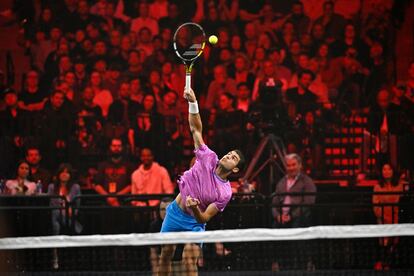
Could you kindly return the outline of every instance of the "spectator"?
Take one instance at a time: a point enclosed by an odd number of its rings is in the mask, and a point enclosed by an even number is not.
[[[96,183],[94,188],[97,193],[101,195],[122,195],[129,194],[131,190],[130,180],[130,176],[132,172],[132,166],[129,162],[124,159],[123,154],[123,147],[122,140],[113,137],[109,149],[109,159],[100,163],[98,167],[98,171],[95,182]],[[109,205],[114,206],[120,206],[119,198],[113,197],[107,197],[106,200]]]
[[[39,75],[36,71],[32,70],[26,74],[25,85],[24,89],[20,93],[18,105],[21,109],[26,110],[31,112],[40,111],[44,108],[44,105],[47,100],[47,95],[44,90],[40,89],[39,84]]]
[[[275,75],[276,78],[281,80],[284,85],[287,86],[292,74],[290,69],[283,65],[282,66],[286,53],[287,52],[283,49],[277,48],[271,48],[268,54],[269,60],[273,63]],[[284,87],[285,90],[288,87]]]
[[[230,148],[234,147],[238,148],[242,145],[243,137],[242,129],[245,123],[244,113],[240,110],[234,109],[235,101],[234,96],[228,93],[225,93],[219,96],[219,106],[214,122],[214,136],[213,143],[215,150],[219,156],[224,155]]]
[[[114,17],[115,9],[115,3],[108,1],[106,4],[105,10],[103,11],[102,20],[103,18],[101,25],[103,30],[107,32],[115,30],[124,33],[127,31],[128,27],[122,20]]]
[[[146,194],[172,194],[174,191],[174,186],[171,181],[170,177],[167,170],[156,162],[155,163],[153,154],[151,150],[147,148],[143,148],[140,153],[140,157],[142,164],[132,173],[131,180],[131,194],[143,195]],[[149,200],[147,203],[143,202],[135,202],[134,205],[139,206],[143,206],[147,205],[151,206],[155,206],[159,204],[159,200]]]
[[[56,164],[67,160],[69,138],[74,129],[73,127],[74,120],[73,111],[64,107],[64,93],[59,90],[54,90],[51,95],[49,101],[42,114],[42,143],[45,153],[45,162],[49,169],[55,169]]]
[[[315,24],[320,24],[324,27],[326,40],[327,43],[332,43],[337,40],[339,40],[344,31],[345,24],[345,20],[342,15],[338,14],[334,12],[334,2],[329,0],[323,3],[323,14],[319,18],[315,20]]]
[[[294,117],[299,114],[303,116],[308,111],[312,111],[316,110],[317,106],[316,101],[316,97],[313,93],[309,91],[309,87],[315,77],[313,73],[309,70],[305,70],[300,72],[298,76],[299,76],[298,86],[295,88],[288,89],[286,93],[286,98],[288,102],[292,104],[292,108],[294,109],[293,113],[289,112],[292,116],[294,113]]]
[[[96,71],[95,71],[91,73],[90,80],[90,87],[94,93],[93,102],[95,104],[101,108],[103,117],[106,118],[108,114],[110,105],[112,104],[113,100],[112,93],[108,90],[103,88],[102,79],[102,77],[100,73]]]
[[[30,181],[29,179],[30,175],[30,168],[29,164],[25,161],[21,161],[17,163],[17,167],[16,178],[14,179],[7,180],[5,185],[7,189],[7,193],[13,195],[33,195],[37,193],[36,189],[36,185],[35,183]]]
[[[258,99],[260,93],[260,89],[261,91],[263,87],[275,86],[276,82],[282,82],[282,84],[284,80],[280,80],[276,77],[275,68],[274,64],[270,61],[268,60],[264,62],[263,67],[263,72],[260,74],[258,74],[255,81],[253,90],[252,95],[252,100],[255,101]],[[282,95],[276,95],[277,97],[282,98]]]
[[[137,153],[143,148],[149,148],[154,152],[156,157],[160,159],[161,155],[162,149],[164,145],[163,125],[164,125],[162,116],[156,111],[156,103],[155,96],[151,94],[146,94],[143,99],[142,108],[138,112],[131,120],[128,136],[129,143],[132,153]]]
[[[80,199],[75,200],[76,197],[81,195],[81,190],[79,185],[75,183],[73,170],[70,164],[64,163],[60,165],[54,178],[54,182],[48,185],[48,195],[53,196],[60,196],[66,198],[64,199],[56,197],[51,198],[50,206],[57,208],[52,210],[52,224],[53,234],[56,235],[70,233],[71,231],[70,227],[73,227],[75,233],[79,234],[83,228],[77,219],[67,219],[65,205],[66,203],[73,204],[78,208],[80,205]],[[53,249],[52,265],[54,269],[59,269],[59,261],[58,252],[56,248]],[[71,206],[68,213],[69,217],[76,217],[77,213],[77,208],[74,212]],[[68,222],[74,222],[74,225],[68,225]]]
[[[30,166],[30,170],[31,180],[35,182],[35,183],[39,183],[39,181],[42,185],[42,191],[47,191],[48,186],[51,180],[51,175],[49,171],[41,166],[40,167],[40,163],[42,159],[42,157],[40,153],[40,149],[36,146],[29,146],[26,150],[26,154],[25,159]]]
[[[232,63],[230,67],[229,72],[230,77],[234,79],[235,80],[237,85],[241,83],[246,83],[249,87],[249,89],[252,89],[253,87],[255,76],[248,70],[249,66],[249,62],[246,56],[242,54],[238,54],[240,55],[235,56],[234,62]]]
[[[207,97],[205,105],[206,109],[216,108],[218,104],[218,100],[221,94],[227,92],[235,96],[237,89],[237,85],[234,79],[227,77],[227,71],[225,67],[218,64],[214,69],[214,80],[210,84],[208,88]]]
[[[243,82],[242,82],[238,84],[237,89],[237,96],[236,103],[235,105],[237,110],[240,110],[246,113],[249,111],[252,100],[251,99],[251,91],[248,86],[247,83]]]
[[[380,180],[374,187],[374,193],[388,192],[392,194],[374,194],[372,198],[373,210],[378,224],[398,224],[399,212],[399,207],[393,205],[398,204],[401,196],[399,193],[403,192],[403,188],[402,181],[398,180],[398,176],[391,165],[389,163],[385,163],[382,167]],[[390,262],[394,251],[398,243],[398,237],[393,238],[391,237],[386,237],[384,238],[380,238],[379,242],[382,249],[380,259],[374,266],[375,269],[385,270],[389,269]]]
[[[311,178],[301,171],[302,169],[302,161],[298,154],[290,154],[285,156],[286,168],[286,175],[277,183],[275,193],[272,202],[274,204],[272,211],[275,227],[288,228],[307,227],[311,225],[311,209],[310,205],[315,203],[315,195],[282,195],[285,193],[316,193],[316,187]],[[287,263],[281,263],[286,266],[288,262],[286,252],[280,252],[279,258]],[[312,269],[312,264],[310,259],[306,259],[306,265],[308,270]],[[279,267],[278,261],[272,264],[272,269],[278,271]],[[299,205],[303,204],[307,206],[289,206],[292,205]],[[308,254],[303,254],[304,256]]]
[[[149,5],[149,16],[158,21],[161,18],[168,16],[169,12],[168,13],[169,4],[168,0],[155,0],[154,2]]]
[[[304,7],[302,2],[298,1],[296,1],[292,6],[292,11],[290,15],[286,18],[287,21],[292,22],[293,25],[295,30],[295,34],[300,35],[305,34],[309,32],[310,20],[310,19],[304,12]]]
[[[184,134],[182,130],[183,118],[182,114],[179,110],[178,101],[178,96],[176,92],[171,90],[167,90],[162,97],[162,102],[158,105],[159,109],[158,108],[159,113],[163,116],[164,120],[164,127],[166,144],[165,151],[164,155],[166,156],[166,166],[169,171],[172,171],[174,167],[177,163],[183,148],[183,138]]]
[[[158,23],[155,19],[151,18],[149,12],[149,4],[145,2],[141,2],[139,5],[139,17],[136,18],[131,21],[131,25],[130,30],[137,33],[144,27],[148,28],[153,36],[158,35],[159,32]]]
[[[387,73],[387,65],[384,58],[383,47],[380,43],[376,42],[371,45],[370,49],[369,64],[369,75],[367,76],[364,93],[361,99],[365,99],[364,106],[365,107],[375,103],[376,93],[386,85],[389,83],[389,76]]]
[[[97,16],[90,13],[90,7],[87,0],[81,0],[79,1],[78,2],[77,11],[73,18],[71,31],[75,31],[79,29],[86,29],[86,27],[90,24],[97,24],[103,21],[103,19],[102,18]]]
[[[173,30],[177,29],[178,25],[179,25],[181,20],[179,16],[179,10],[177,4],[178,3],[170,2],[168,4],[167,16],[161,17],[158,21],[159,27],[162,31],[169,28]]]
[[[131,89],[130,99],[134,102],[140,105],[141,105],[144,97],[145,92],[144,91],[141,83],[141,79],[138,77],[136,76],[132,78],[130,82],[130,91]]]
[[[376,159],[377,165],[381,166],[386,163],[391,163],[393,167],[397,167],[397,137],[401,134],[401,130],[405,127],[400,124],[403,122],[401,111],[399,107],[391,103],[391,94],[386,90],[380,90],[377,95],[377,103],[371,106],[368,121],[368,128],[373,136],[372,139],[372,144],[374,147],[377,154]]]
[[[2,168],[5,172],[10,171],[18,160],[16,158],[21,155],[24,144],[27,142],[28,134],[30,130],[30,117],[26,111],[19,108],[18,105],[18,96],[14,89],[7,89],[2,93],[4,94],[5,108],[4,110],[0,111],[0,136],[1,146],[0,150],[3,156],[8,158],[2,158]]]

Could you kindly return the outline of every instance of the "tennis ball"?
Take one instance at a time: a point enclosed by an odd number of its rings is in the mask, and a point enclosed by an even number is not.
[[[212,36],[209,36],[209,43],[213,45],[217,43],[218,41],[218,37],[214,35],[210,35]]]

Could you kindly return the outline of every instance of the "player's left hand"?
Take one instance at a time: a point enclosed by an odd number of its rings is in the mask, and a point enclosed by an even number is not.
[[[198,199],[192,198],[192,197],[188,195],[186,199],[186,207],[190,208],[194,208],[198,206],[200,203]]]

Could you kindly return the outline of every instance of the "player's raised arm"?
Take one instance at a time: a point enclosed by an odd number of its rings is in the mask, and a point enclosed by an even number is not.
[[[203,146],[204,142],[202,136],[202,123],[199,111],[197,100],[194,92],[190,87],[189,89],[185,89],[184,94],[184,98],[188,100],[189,106],[189,124],[192,135],[194,141],[194,145],[195,149],[198,149],[202,144]]]

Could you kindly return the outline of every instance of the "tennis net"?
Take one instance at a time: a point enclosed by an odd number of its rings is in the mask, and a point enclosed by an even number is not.
[[[0,239],[0,274],[29,272],[33,275],[46,275],[52,273],[62,275],[155,275],[155,271],[160,269],[160,249],[169,245],[177,245],[172,258],[171,267],[172,275],[209,275],[271,275],[277,271],[282,275],[305,275],[310,272],[314,275],[392,275],[414,275],[414,224],[395,224],[390,225],[322,226],[287,229],[268,229],[264,228],[208,231],[204,232],[158,233],[114,235],[62,236],[8,238]],[[161,263],[161,270],[169,268]],[[192,258],[199,255],[199,259]]]

